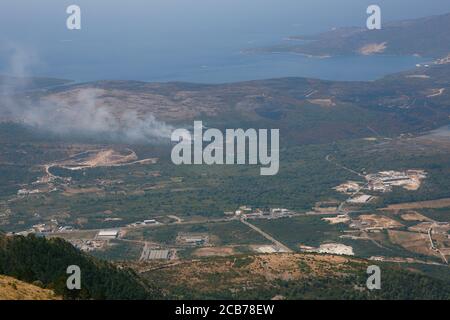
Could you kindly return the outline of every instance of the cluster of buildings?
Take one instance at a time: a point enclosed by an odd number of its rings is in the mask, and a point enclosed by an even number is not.
[[[68,241],[75,247],[82,251],[87,252],[91,252],[97,250],[101,250],[105,249],[108,245],[109,241],[119,238],[120,230],[118,229],[105,229],[97,232],[94,239],[69,239]]]
[[[126,226],[131,227],[147,226],[150,225],[157,225],[161,223],[159,222],[154,219],[147,219],[147,220],[135,222],[128,225]]]
[[[45,233],[64,232],[69,232],[74,230],[75,229],[71,226],[58,226],[57,224],[53,223],[45,224],[47,223],[43,223],[41,224],[33,225],[32,230],[37,233]]]
[[[207,234],[181,233],[179,233],[176,239],[176,241],[179,245],[188,246],[194,246],[192,247],[199,246],[203,246],[208,244],[209,242],[209,235]]]
[[[393,186],[402,187],[408,190],[417,190],[421,184],[421,180],[426,178],[427,174],[424,170],[407,170],[402,172],[398,171],[382,171],[375,174],[369,174],[365,176],[368,183],[366,189],[379,192],[391,192]]]
[[[75,240],[68,240],[73,246],[82,251],[87,252],[92,252],[92,251],[104,249],[107,244],[107,241],[101,240],[86,240],[79,239]]]
[[[367,182],[365,184],[362,182],[348,181],[332,188],[341,193],[348,194],[353,194],[362,190],[366,190],[384,193],[391,192],[393,187],[402,187],[407,190],[417,190],[420,186],[422,180],[426,178],[427,174],[424,170],[416,170],[396,171],[390,170],[392,171],[383,171],[373,174],[368,174],[364,176]],[[356,201],[359,203],[368,201],[361,198]]]
[[[35,194],[43,193],[47,193],[61,191],[61,187],[56,184],[56,181],[66,185],[70,184],[72,181],[72,177],[56,177],[48,174],[31,183],[32,187],[28,189],[26,188],[19,189],[17,192],[17,196],[22,197]]]
[[[279,218],[292,216],[293,212],[287,209],[283,208],[279,208],[259,209],[260,208],[253,209],[249,206],[240,206],[239,209],[233,212],[225,212],[225,215],[234,216],[245,219],[275,219]]]
[[[338,192],[346,194],[352,194],[360,190],[361,188],[361,186],[359,182],[352,181],[348,181],[346,182],[341,184],[333,188],[335,190]]]
[[[41,223],[33,225],[32,227],[26,230],[19,232],[13,233],[16,235],[21,235],[25,236],[29,234],[34,234],[42,236],[44,236],[48,234],[59,232],[69,232],[74,230],[75,229],[71,226],[60,226],[57,220],[55,219],[51,219],[50,222],[45,223]],[[40,216],[37,214],[35,214],[35,216]]]

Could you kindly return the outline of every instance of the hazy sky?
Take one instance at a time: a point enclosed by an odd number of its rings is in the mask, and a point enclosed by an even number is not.
[[[364,26],[367,16],[365,11],[369,4],[381,5],[383,21],[417,17],[450,12],[450,0],[238,0],[69,0],[0,0],[0,72],[6,72],[11,45],[32,53],[37,57],[34,68],[39,74],[78,76],[78,74],[87,74],[90,70],[75,71],[90,65],[95,76],[95,65],[103,65],[103,70],[116,67],[118,72],[110,74],[104,72],[104,76],[132,77],[118,69],[129,64],[129,71],[133,63],[160,65],[168,69],[170,64],[184,66],[188,60],[194,65],[201,65],[210,57],[225,58],[243,48],[273,44],[286,36],[324,31],[336,26]],[[82,10],[82,31],[70,31],[66,29],[66,7],[72,4],[78,4]]]
[[[365,9],[370,4],[379,4],[383,10],[383,16],[388,20],[442,13],[450,11],[450,1],[446,0],[287,0],[128,0],[124,1],[112,0],[41,0],[37,1],[23,0],[2,0],[0,7],[0,20],[1,36],[10,38],[39,36],[65,36],[65,10],[69,4],[77,4],[82,8],[84,16],[84,26],[87,32],[98,34],[131,31],[141,33],[145,30],[149,34],[169,34],[173,32],[182,32],[201,31],[202,27],[220,32],[224,29],[240,30],[242,26],[251,30],[253,24],[256,32],[261,23],[268,23],[274,28],[283,28],[284,24],[316,25],[318,20],[325,26],[332,24],[357,23],[362,24],[366,18]]]

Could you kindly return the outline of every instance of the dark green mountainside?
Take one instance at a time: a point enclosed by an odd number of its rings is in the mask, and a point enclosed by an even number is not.
[[[98,260],[79,251],[67,242],[61,239],[48,239],[31,236],[24,237],[20,236],[8,237],[0,234],[0,274],[8,275],[26,282],[38,284],[43,287],[53,289],[57,295],[61,295],[66,299],[147,299],[153,297],[146,286],[138,280],[133,271],[126,269],[120,269],[110,263]],[[66,281],[69,275],[66,274],[67,266],[76,265],[81,268],[81,290],[67,290]]]

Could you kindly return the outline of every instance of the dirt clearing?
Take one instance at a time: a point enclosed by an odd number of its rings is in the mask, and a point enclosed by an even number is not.
[[[406,221],[420,221],[418,222],[432,221],[432,220],[425,216],[415,211],[409,211],[401,215],[401,218]]]
[[[234,248],[230,247],[206,247],[204,248],[200,248],[194,251],[193,255],[199,257],[222,256],[229,256],[235,254],[235,252]]]

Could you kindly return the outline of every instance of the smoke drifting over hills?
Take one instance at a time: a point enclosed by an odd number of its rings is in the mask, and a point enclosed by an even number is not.
[[[119,142],[144,143],[169,138],[172,130],[172,128],[164,123],[156,120],[152,114],[142,115],[138,115],[134,110],[127,110],[125,104],[120,113],[115,113],[114,109],[101,104],[100,98],[101,91],[94,89],[86,89],[78,92],[77,96],[73,99],[74,103],[69,103],[65,101],[45,100],[40,101],[37,106],[22,109],[22,119],[24,123],[33,127],[51,131],[58,134],[72,134],[86,136],[91,136]]]
[[[32,98],[24,92],[30,88],[31,78],[30,66],[36,61],[35,56],[16,46],[12,50],[12,56],[8,63],[9,67],[6,72],[9,76],[0,78],[0,121],[11,121],[23,124],[42,131],[69,137],[76,136],[123,143],[145,143],[168,140],[173,128],[163,122],[159,121],[151,114],[139,114],[123,105],[119,111],[115,108],[105,105],[100,97],[102,92],[96,89],[85,89],[77,91],[76,96],[70,98],[70,103],[66,100]]]

